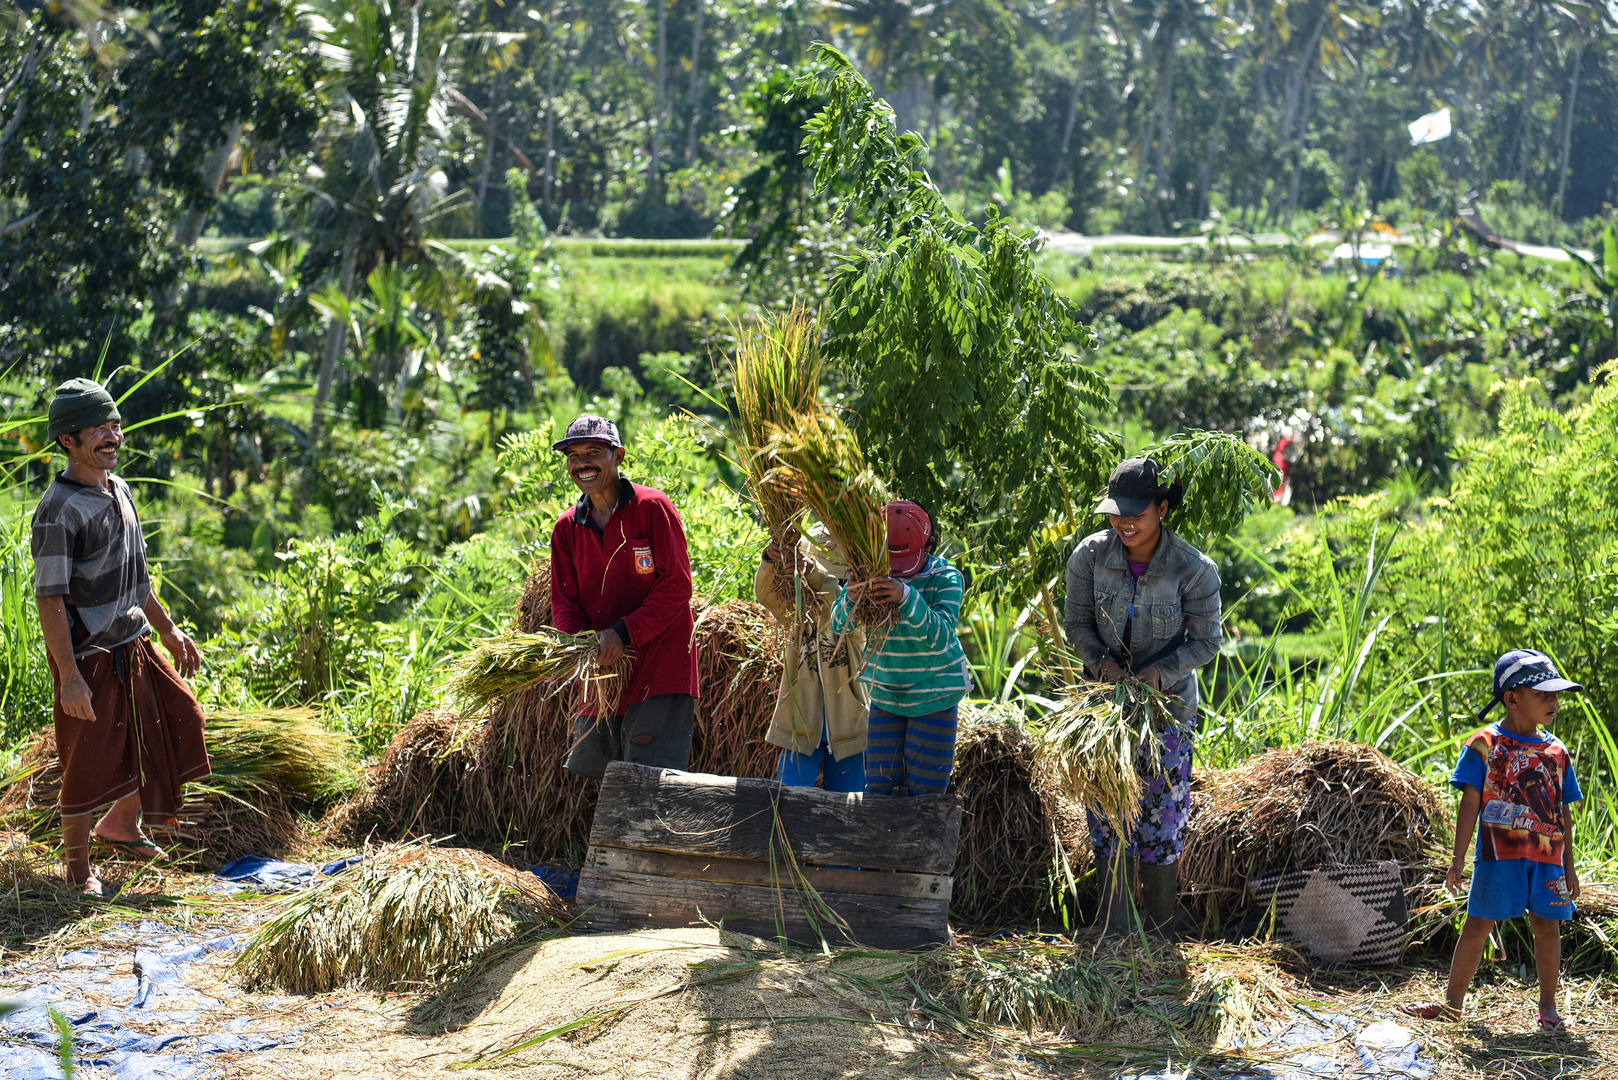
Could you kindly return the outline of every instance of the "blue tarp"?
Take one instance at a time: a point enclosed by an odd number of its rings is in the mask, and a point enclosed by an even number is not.
[[[1318,1052],[1332,1042],[1347,1042],[1349,1036],[1404,1030],[1386,1021],[1364,1026],[1341,1014],[1316,1010],[1300,1004],[1295,1006],[1310,1019],[1296,1022],[1278,1031],[1259,1025],[1262,1041],[1253,1048],[1272,1052],[1293,1049],[1299,1051],[1272,1063],[1255,1065],[1246,1071],[1228,1076],[1222,1080],[1316,1080],[1364,1075],[1402,1075],[1413,1080],[1429,1080],[1437,1068],[1431,1060],[1421,1057],[1421,1043],[1413,1040],[1393,1047],[1376,1040],[1377,1045],[1353,1042],[1354,1061]],[[1126,1073],[1117,1080],[1187,1080],[1187,1073]]]
[[[54,1009],[71,1024],[74,1060],[82,1075],[115,1080],[193,1080],[213,1071],[212,1054],[270,1049],[288,1038],[247,1031],[253,1020],[244,1016],[226,1021],[223,1030],[208,1031],[203,1016],[225,1004],[186,985],[182,968],[209,955],[237,949],[245,938],[179,935],[163,924],[147,922],[113,931],[104,944],[63,954],[52,969],[38,970],[30,960],[0,974],[0,985],[21,988],[19,995],[29,1006],[0,1019],[0,1076],[8,1080],[60,1080],[59,1034],[49,1010]],[[322,876],[339,873],[360,859],[345,859],[319,866],[282,862],[258,855],[237,860],[218,873],[222,891],[307,888]],[[147,1033],[154,1025],[180,1029],[163,1034]]]

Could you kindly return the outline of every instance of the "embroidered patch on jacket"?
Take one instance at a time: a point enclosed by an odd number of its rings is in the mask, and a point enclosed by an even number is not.
[[[651,574],[656,572],[651,547],[634,546],[635,567],[638,574]]]

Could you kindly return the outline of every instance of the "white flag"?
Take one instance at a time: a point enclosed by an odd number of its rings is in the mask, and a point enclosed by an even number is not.
[[[1425,115],[1408,125],[1411,136],[1411,145],[1417,145],[1433,142],[1449,137],[1451,133],[1451,117],[1449,108],[1444,108],[1435,112]]]

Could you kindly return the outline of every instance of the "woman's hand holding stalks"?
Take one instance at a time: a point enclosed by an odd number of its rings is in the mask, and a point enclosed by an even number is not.
[[[878,603],[897,604],[903,601],[906,588],[905,584],[890,577],[875,578],[867,583],[867,596]]]
[[[1161,691],[1161,672],[1154,666],[1150,666],[1133,675],[1115,661],[1107,660],[1102,663],[1099,672],[1098,681],[1113,684],[1128,680],[1140,681],[1153,689]]]

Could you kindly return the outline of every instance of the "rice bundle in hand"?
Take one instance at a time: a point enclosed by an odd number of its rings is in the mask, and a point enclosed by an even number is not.
[[[770,444],[770,458],[775,463],[767,477],[767,485],[776,488],[818,520],[845,557],[850,571],[849,594],[854,603],[854,620],[870,627],[884,627],[893,617],[894,607],[871,600],[864,592],[870,581],[889,576],[887,527],[883,509],[889,500],[885,487],[866,462],[855,434],[838,416],[818,410],[799,417],[793,428],[777,430]]]
[[[616,663],[603,669],[598,662],[599,649],[595,633],[567,634],[547,627],[531,632],[510,632],[477,641],[468,652],[453,664],[445,689],[460,701],[462,716],[477,716],[496,700],[519,693],[536,684],[574,678],[584,681],[586,700],[592,703],[598,716],[616,715],[632,657],[627,650]]]
[[[1151,767],[1160,760],[1162,745],[1158,731],[1171,720],[1165,695],[1132,678],[1113,684],[1082,682],[1067,690],[1058,709],[1046,718],[1038,731],[1037,754],[1042,766],[1049,771],[1060,794],[1102,815],[1118,836],[1126,840],[1132,835],[1144,787],[1138,764],[1145,761]]]
[[[249,989],[275,988],[290,993],[324,993],[349,984],[384,990],[434,980],[520,933],[525,926],[560,917],[564,906],[536,876],[514,870],[478,851],[407,844],[368,853],[361,864],[293,896],[261,927],[235,963]]]
[[[797,546],[797,507],[786,490],[765,481],[771,467],[769,447],[776,432],[795,430],[801,417],[822,409],[817,396],[822,372],[818,323],[807,310],[795,304],[786,314],[739,332],[732,374],[740,457],[750,493],[772,538],[784,550]]]

